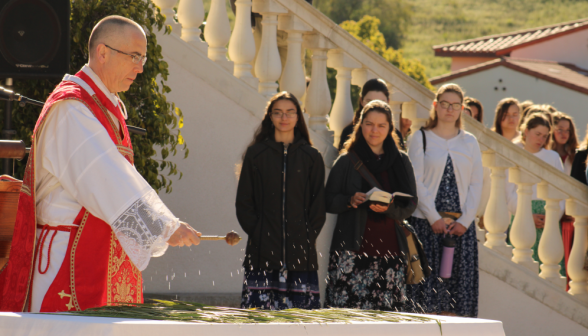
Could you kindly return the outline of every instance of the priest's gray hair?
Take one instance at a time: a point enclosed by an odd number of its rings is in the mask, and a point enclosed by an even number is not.
[[[102,43],[106,44],[111,43],[115,38],[120,38],[123,31],[128,28],[134,28],[145,34],[143,28],[137,23],[130,19],[117,15],[112,15],[104,18],[95,25],[90,36],[88,44],[89,52],[91,58],[97,46]]]

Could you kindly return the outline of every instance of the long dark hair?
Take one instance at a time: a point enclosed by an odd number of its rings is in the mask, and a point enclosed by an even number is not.
[[[394,122],[392,116],[392,112],[390,107],[387,103],[380,100],[373,100],[364,106],[360,114],[359,122],[356,123],[354,127],[353,132],[345,143],[341,153],[346,153],[353,149],[358,140],[364,138],[363,133],[360,129],[362,123],[365,118],[369,113],[374,112],[383,113],[386,117],[389,124],[389,129],[388,136],[392,138],[397,147],[400,148],[398,145],[399,141],[397,136],[394,131]]]
[[[516,105],[519,109],[519,114],[521,114],[519,101],[517,99],[510,97],[512,98],[505,98],[500,101],[497,105],[495,113],[494,125],[492,129],[495,132],[503,136],[503,132],[501,124],[505,118],[508,110],[512,105]]]
[[[281,100],[287,100],[293,103],[296,108],[298,119],[296,126],[303,138],[312,146],[312,143],[298,99],[292,94],[286,91],[282,91],[274,95],[269,101],[267,105],[264,117],[260,125],[254,134],[253,140],[248,147],[252,146],[274,136],[275,129],[271,118],[271,114],[275,103]]]
[[[570,158],[571,162],[574,160],[576,153],[577,148],[579,147],[579,143],[577,138],[576,129],[574,122],[572,117],[562,112],[557,112],[553,113],[552,117],[553,121],[553,127],[557,126],[560,121],[568,121],[570,126],[569,131],[569,137],[567,143],[564,145],[564,149]],[[557,144],[555,137],[555,130],[552,134],[551,150],[556,150]]]
[[[483,113],[484,113],[482,104],[481,103],[478,99],[471,97],[465,97],[464,101],[464,105],[469,107],[474,106],[478,109],[478,114],[476,118],[475,118],[478,122],[483,123]]]
[[[375,78],[367,81],[363,86],[360,97],[359,95],[358,107],[355,113],[353,121],[353,125],[356,125],[360,119],[362,111],[364,107],[363,105],[363,101],[365,97],[368,93],[373,91],[378,92],[382,92],[387,98],[389,100],[390,93],[386,83],[383,79],[375,79]]]

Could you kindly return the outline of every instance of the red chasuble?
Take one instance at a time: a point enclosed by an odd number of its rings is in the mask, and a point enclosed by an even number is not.
[[[141,273],[125,253],[110,226],[102,220],[95,217],[83,207],[74,222],[76,227],[63,226],[50,228],[46,225],[43,231],[49,230],[48,236],[52,235],[51,230],[70,231],[70,239],[65,258],[41,305],[41,312],[51,312],[75,310],[84,310],[89,308],[120,303],[143,303],[143,298]],[[84,103],[105,128],[121,154],[133,165],[133,151],[127,127],[120,108],[113,105],[111,101],[84,72],[80,71],[75,76],[82,80],[92,88],[94,96],[74,82],[65,80],[60,83],[48,98],[39,117],[33,133],[31,148],[24,176],[19,202],[9,260],[0,273],[0,311],[20,312],[29,310],[35,262],[40,244],[36,240],[35,179],[35,142],[43,127],[43,123],[53,104],[66,100],[76,100]],[[116,127],[108,111],[115,115],[121,126],[120,132]]]

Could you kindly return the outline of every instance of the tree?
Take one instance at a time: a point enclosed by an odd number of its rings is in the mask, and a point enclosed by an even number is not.
[[[403,0],[348,0],[344,1],[336,0],[314,0],[313,5],[322,12],[338,24],[346,20],[353,20],[358,21],[366,15],[377,17],[381,23],[380,30],[385,37],[386,44],[398,50],[402,46],[402,42],[408,29],[413,14],[412,7]]]
[[[151,1],[139,0],[91,0],[81,1],[71,0],[71,27],[70,74],[76,73],[88,60],[87,42],[93,27],[101,19],[109,15],[117,14],[131,19],[144,27],[147,35],[147,60],[143,73],[138,76],[128,91],[119,95],[127,107],[129,125],[139,126],[147,130],[147,136],[131,135],[134,152],[135,167],[154,189],[158,191],[165,189],[168,193],[172,191],[171,181],[164,176],[177,175],[176,164],[166,160],[170,154],[177,155],[178,145],[183,145],[184,158],[189,154],[179,129],[183,127],[183,116],[181,110],[166,100],[165,94],[172,90],[165,84],[169,74],[167,63],[163,61],[162,48],[158,45],[155,30],[160,31],[164,28],[165,18]],[[23,139],[28,147],[30,145],[32,133],[41,108],[29,105],[22,107],[17,105],[12,111],[14,129],[18,130],[15,139]],[[32,79],[15,81],[14,90],[22,95],[39,100],[45,100],[60,81],[59,79]],[[22,178],[24,171],[26,160],[17,163],[15,177]],[[161,160],[153,158],[156,154],[154,146],[160,147]],[[166,26],[165,31],[168,35],[171,31],[171,27]],[[175,133],[170,130],[178,129]]]
[[[366,15],[359,21],[348,20],[341,23],[341,27],[392,64],[397,67],[406,74],[416,80],[427,88],[433,90],[434,88],[430,83],[425,73],[425,68],[418,60],[408,59],[404,58],[402,50],[396,50],[387,46],[383,33],[379,30],[380,20],[372,16]]]

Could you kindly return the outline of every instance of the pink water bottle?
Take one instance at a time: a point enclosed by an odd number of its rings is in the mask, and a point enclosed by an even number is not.
[[[450,236],[446,236],[442,241],[443,247],[441,263],[440,270],[440,278],[447,279],[451,278],[452,269],[454,252],[456,245],[456,240]]]

